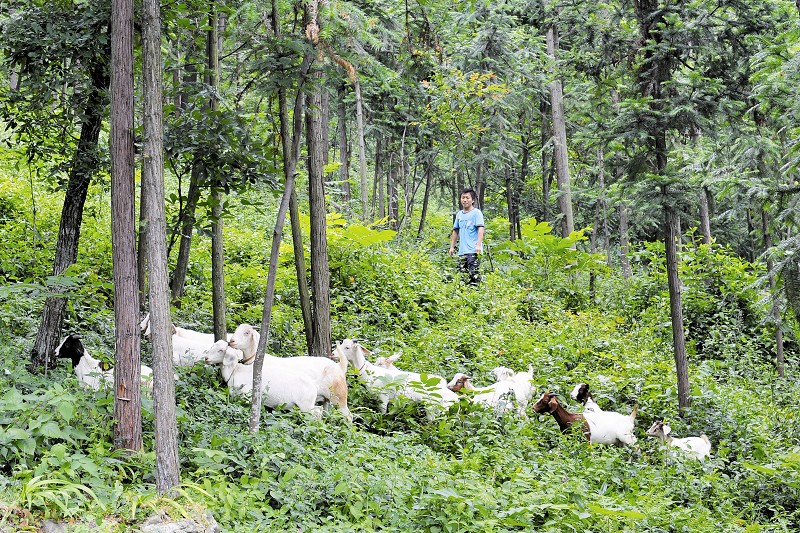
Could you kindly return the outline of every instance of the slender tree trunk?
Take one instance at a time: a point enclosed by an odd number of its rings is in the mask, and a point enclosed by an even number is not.
[[[383,146],[383,137],[379,135],[376,141],[375,168],[375,186],[377,190],[378,212],[376,218],[383,218],[387,216],[383,183],[383,178],[384,174],[383,167],[383,159],[384,155],[382,150]],[[373,197],[377,196],[373,192]]]
[[[780,303],[774,271],[774,263],[769,253],[767,253],[767,267],[770,290],[773,297],[771,311],[774,324],[774,330],[776,345],[776,365],[778,376],[782,379],[785,375],[784,343],[782,331],[782,321],[780,307]],[[769,250],[773,245],[772,239],[769,229],[769,216],[765,208],[762,205],[762,234],[765,250]]]
[[[398,178],[398,171],[399,165],[403,163],[395,160],[394,153],[390,153],[387,181],[388,211],[392,229],[396,231],[399,229],[399,203],[397,186]]]
[[[326,114],[323,101],[323,93],[327,93],[324,87],[324,72],[321,64],[323,60],[318,41],[320,23],[318,15],[319,0],[313,0],[305,6],[306,20],[306,31],[317,54],[311,73],[313,84],[309,97],[306,116],[306,129],[307,133],[310,217],[311,277],[313,328],[311,355],[331,354],[331,332],[329,283],[330,277],[326,233],[326,211],[324,183],[324,158],[327,151],[326,135],[327,123],[322,121]]]
[[[111,158],[112,255],[114,288],[115,338],[115,409],[114,444],[116,448],[138,451],[142,449],[142,435],[140,389],[140,343],[138,325],[138,290],[136,248],[135,205],[133,81],[133,0],[112,0],[112,52],[110,141]]]
[[[485,183],[484,185],[483,171],[482,144],[483,139],[479,136],[476,144],[475,153],[476,160],[475,165],[475,181],[474,186],[478,199],[478,208],[483,209]]]
[[[668,198],[664,203],[666,261],[673,335],[674,357],[676,368],[678,390],[679,410],[683,413],[690,405],[688,370],[682,312],[680,282],[678,274],[677,245],[677,239],[676,226],[678,217],[673,206],[669,205]],[[662,194],[666,197],[668,193],[667,186],[662,186]]]
[[[79,141],[72,160],[68,182],[63,204],[52,272],[52,276],[60,276],[76,261],[78,250],[83,211],[92,177],[98,166],[97,147],[103,116],[105,101],[103,96],[109,85],[109,76],[104,64],[91,65],[91,76],[93,84],[84,112],[85,120],[81,126]],[[51,366],[50,358],[59,343],[66,305],[66,296],[49,296],[45,302],[35,342],[30,354],[31,362],[28,368],[31,372],[47,371]],[[56,285],[50,292],[57,293],[63,290]]]
[[[550,186],[552,179],[553,166],[551,162],[553,158],[551,153],[549,154],[547,148],[548,143],[552,136],[549,126],[549,122],[546,117],[548,114],[548,104],[546,99],[542,98],[540,102],[540,112],[542,117],[541,126],[541,162],[542,190],[542,209],[540,221],[550,221],[552,217],[550,206]]]
[[[620,248],[620,258],[622,269],[623,278],[629,280],[632,276],[632,271],[628,255],[629,249],[628,224],[628,212],[625,204],[619,204],[618,209],[619,216]]]
[[[504,172],[506,195],[509,223],[509,237],[511,241],[516,240],[516,227],[514,217],[515,206],[514,203],[513,186],[510,165],[504,165]]]
[[[354,86],[356,110],[356,119],[358,143],[359,171],[362,214],[362,222],[366,223],[370,221],[369,212],[368,184],[366,154],[362,97],[360,83],[357,75],[353,82]]]
[[[559,207],[562,217],[561,221],[562,237],[568,237],[574,230],[574,226],[572,209],[571,190],[567,151],[566,126],[563,105],[563,93],[560,78],[556,77],[549,85],[550,89],[554,140],[554,160],[559,191]],[[555,71],[555,66],[557,59],[558,39],[557,31],[554,24],[547,29],[547,49]]]
[[[143,198],[147,210],[144,216],[148,257],[151,342],[153,349],[153,389],[156,466],[156,489],[159,494],[164,494],[180,484],[175,395],[174,367],[172,356],[172,333],[170,312],[166,241],[166,216],[164,204],[162,74],[160,2],[156,0],[143,0],[142,32],[144,147],[142,177]]]
[[[227,328],[224,271],[224,251],[223,192],[219,187],[215,186],[211,189],[212,229],[211,257],[212,269],[212,297],[214,336],[216,340],[227,340]],[[220,70],[219,59],[219,21],[216,6],[212,4],[209,20],[210,29],[207,38],[207,55],[210,77],[210,86],[215,89],[218,87]],[[216,97],[212,96],[210,100],[211,111],[217,113],[219,103]]]
[[[147,289],[147,268],[148,254],[146,244],[147,241],[145,223],[146,225],[145,215],[147,208],[147,198],[143,184],[140,188],[139,221],[138,229],[139,228],[137,249],[138,253],[137,258],[137,272],[139,292],[139,309],[140,313],[144,313],[147,301],[146,293]]]
[[[702,186],[699,192],[699,208],[700,226],[703,237],[703,242],[706,244],[711,244],[711,237],[710,214],[708,196],[709,192],[706,186]]]
[[[262,398],[261,390],[262,376],[262,368],[270,332],[271,313],[274,300],[275,287],[283,228],[286,216],[295,187],[296,168],[300,153],[300,141],[302,130],[305,97],[303,90],[303,82],[311,59],[310,55],[306,55],[301,70],[294,110],[293,130],[290,137],[289,127],[290,121],[286,91],[284,87],[278,88],[280,129],[282,142],[284,179],[284,189],[276,219],[275,227],[273,232],[267,282],[262,313],[261,333],[254,363],[252,390],[253,391],[249,424],[250,433],[255,433],[259,430]],[[275,37],[279,40],[281,35],[280,19],[277,0],[272,0],[272,26]]]
[[[418,237],[419,239],[423,238],[426,217],[428,212],[430,193],[433,183],[433,164],[435,156],[430,155],[426,158],[425,165],[425,189],[422,208],[420,216],[420,222],[418,230]],[[429,145],[429,149],[433,147]]]
[[[347,135],[347,111],[345,101],[345,87],[342,83],[338,88],[339,94],[338,109],[338,140],[340,152],[340,165],[341,187],[343,203],[347,206],[345,210],[349,212],[349,203],[351,199],[351,195],[349,179],[349,166],[350,150]]]
[[[303,239],[302,237],[296,191],[293,191],[290,200],[290,216],[292,233],[293,247],[300,305],[302,314],[307,348],[308,353],[313,353],[312,347],[313,333],[313,321],[310,296],[306,275]]]
[[[601,145],[597,151],[598,177],[598,187],[600,195],[597,202],[597,210],[595,226],[595,231],[597,231],[598,225],[601,229],[601,238],[600,247],[605,251],[606,257],[606,262],[608,266],[612,265],[610,245],[610,230],[607,209],[607,205],[605,179],[605,154],[604,149]]]
[[[201,164],[196,157],[192,165],[189,188],[187,194],[186,203],[182,211],[180,225],[180,241],[178,255],[171,282],[171,299],[173,304],[180,309],[182,297],[184,293],[192,243],[192,237],[196,220],[196,207],[201,195],[200,178],[203,170]]]

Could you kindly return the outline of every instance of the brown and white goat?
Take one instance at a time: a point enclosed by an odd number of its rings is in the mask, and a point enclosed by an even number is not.
[[[559,402],[556,393],[546,392],[533,406],[534,411],[541,414],[548,413],[555,418],[562,432],[566,432],[571,425],[582,420],[582,430],[589,443],[611,444],[620,446],[631,445],[636,442],[636,438],[633,434],[634,421],[639,408],[635,405],[632,412],[629,416],[614,412],[600,411],[588,411],[581,414],[568,411]]]

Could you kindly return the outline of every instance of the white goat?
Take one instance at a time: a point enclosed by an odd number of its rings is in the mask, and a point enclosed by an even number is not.
[[[686,452],[689,456],[694,457],[701,461],[710,456],[711,448],[711,442],[705,434],[702,434],[698,437],[692,437],[678,438],[670,437],[671,428],[662,421],[657,419],[646,433],[648,436],[657,438],[671,446],[678,448]]]
[[[505,379],[485,387],[475,387],[468,376],[458,372],[448,384],[448,388],[455,393],[463,389],[471,392],[470,401],[483,404],[501,414],[507,410],[513,408],[515,401],[517,414],[521,417],[527,418],[526,410],[528,403],[527,392],[528,388],[526,384],[519,383],[511,379]]]
[[[348,361],[358,371],[361,379],[378,395],[380,412],[386,412],[389,401],[401,395],[417,402],[423,401],[447,407],[458,400],[458,396],[445,387],[441,387],[434,383],[422,382],[420,374],[405,372],[396,368],[385,368],[374,364],[366,359],[366,355],[372,353],[352,339],[345,339],[337,346],[335,351],[339,353],[340,360]]]
[[[204,333],[189,329],[176,326],[172,324],[173,338],[178,337],[204,345],[205,349],[215,342],[215,335],[212,333]],[[150,318],[148,313],[140,323],[140,327],[143,336],[149,338],[150,334]],[[232,333],[228,332],[226,339],[230,339]]]
[[[401,374],[407,375],[410,381],[422,381],[421,374],[416,372],[401,370],[393,364],[402,356],[399,352],[389,357],[377,357],[374,364],[377,366],[385,368],[396,375]],[[447,387],[448,385],[447,381],[441,376],[433,374],[426,374],[428,379],[437,378],[439,382],[435,385],[440,388]]]
[[[81,384],[94,390],[98,390],[102,387],[112,387],[114,383],[114,369],[102,370],[101,361],[92,357],[83,344],[79,335],[73,333],[66,336],[55,350],[55,357],[70,359],[75,373]],[[152,390],[152,369],[145,365],[141,365],[140,373],[142,388]]]
[[[296,407],[302,411],[307,412],[320,419],[322,415],[322,407],[316,405],[317,389],[313,380],[300,372],[289,369],[273,360],[279,359],[266,355],[262,369],[262,378],[261,387],[263,395],[262,400],[265,405],[271,408],[285,407],[290,408]],[[232,394],[252,393],[254,365],[239,363],[243,356],[242,351],[230,347],[226,341],[218,340],[206,352],[205,360],[206,364],[221,364],[221,373]]]
[[[329,402],[335,404],[348,421],[352,421],[352,415],[348,408],[347,401],[348,392],[346,378],[347,360],[342,359],[338,363],[327,357],[300,356],[281,358],[265,355],[265,361],[268,356],[273,363],[282,365],[282,367],[309,377],[314,384],[316,392],[316,401]],[[229,341],[229,346],[241,350],[245,360],[252,360],[255,356],[261,334],[252,326],[244,323],[238,327]],[[266,374],[266,365],[263,370]]]

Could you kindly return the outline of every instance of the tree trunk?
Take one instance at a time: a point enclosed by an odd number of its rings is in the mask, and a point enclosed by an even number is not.
[[[137,272],[139,296],[139,310],[140,314],[145,312],[147,300],[146,294],[147,288],[147,263],[148,259],[145,215],[147,208],[147,196],[144,189],[143,182],[140,188],[139,221],[138,229],[137,260]]]
[[[224,242],[223,235],[224,231],[223,216],[223,191],[215,185],[211,192],[212,226],[211,260],[212,266],[212,298],[214,335],[216,340],[227,340],[227,328],[224,271]],[[219,61],[219,20],[215,6],[212,4],[209,20],[210,27],[207,37],[207,57],[210,77],[209,84],[216,91],[219,85],[220,66]],[[210,101],[211,112],[217,113],[219,102],[214,95]]]
[[[213,325],[215,340],[227,340],[226,302],[225,295],[223,233],[224,235],[223,210],[223,193],[219,188],[214,188],[211,193],[212,201],[212,235],[211,239],[212,289]]]
[[[138,294],[135,213],[134,135],[133,44],[133,0],[112,0],[112,50],[110,139],[111,157],[112,258],[113,264],[115,332],[115,409],[114,444],[116,448],[138,451],[142,449],[142,435],[140,389],[140,344],[138,324]]]
[[[426,218],[429,205],[430,192],[433,184],[433,164],[435,156],[430,155],[426,158],[425,165],[425,189],[422,208],[420,216],[420,221],[418,231],[418,237],[420,240],[423,236]]]
[[[309,289],[306,276],[306,272],[303,240],[301,231],[296,192],[295,190],[290,197],[290,215],[294,256],[296,273],[298,284],[299,300],[302,314],[307,348],[308,353],[312,353],[313,327],[313,321]]]
[[[509,237],[511,241],[516,240],[516,227],[514,217],[514,213],[515,209],[514,202],[513,188],[510,165],[504,165],[504,174],[506,194],[507,208],[509,223]]]
[[[311,43],[318,53],[311,74],[313,88],[310,93],[306,116],[306,124],[308,151],[311,263],[311,278],[313,329],[310,355],[326,355],[331,353],[331,333],[329,281],[330,277],[326,233],[326,209],[324,183],[324,157],[327,150],[326,137],[327,123],[323,122],[323,117],[327,115],[323,103],[324,83],[324,72],[322,68],[322,55],[318,49],[317,39],[320,23],[317,17],[319,0],[313,0],[305,6],[306,18],[306,34],[311,36]]]
[[[476,160],[475,165],[475,179],[474,188],[476,192],[478,200],[478,204],[476,207],[483,210],[484,192],[485,187],[483,173],[482,144],[482,137],[479,136],[476,144],[475,153]]]
[[[104,94],[109,85],[109,77],[104,65],[96,64],[91,67],[91,76],[93,84],[83,115],[86,119],[81,126],[80,136],[72,162],[63,204],[52,272],[52,276],[60,276],[76,261],[78,250],[83,211],[93,173],[97,170],[98,160],[96,151],[103,118]],[[37,334],[30,356],[31,362],[28,368],[31,372],[46,371],[51,367],[50,358],[59,343],[66,305],[66,296],[49,296],[45,302]],[[51,292],[56,293],[61,292],[61,288],[54,286]]]
[[[396,231],[399,229],[399,215],[398,180],[398,169],[401,162],[395,160],[400,158],[394,157],[395,153],[390,153],[387,180],[388,214],[391,224],[391,228]]]
[[[359,168],[360,186],[362,214],[362,222],[365,224],[370,221],[369,212],[368,184],[365,141],[364,130],[363,107],[360,83],[357,75],[354,81],[354,87],[356,110],[356,118],[358,145]]]
[[[699,192],[699,208],[700,226],[704,244],[711,244],[711,238],[710,215],[708,196],[709,192],[706,186],[702,186]]]
[[[162,74],[160,1],[156,0],[144,0],[142,9],[143,113],[144,146],[143,151],[142,186],[146,209],[145,222],[148,258],[151,340],[153,352],[153,402],[155,433],[156,475],[156,489],[159,494],[164,494],[180,484],[175,395],[174,367],[172,356],[172,333],[170,312],[166,241],[166,217],[164,203]]]
[[[676,220],[678,217],[674,207],[669,205],[669,201],[666,197],[668,193],[667,186],[662,186],[662,193],[665,197],[664,209],[665,219],[665,239],[666,261],[671,316],[672,322],[674,357],[676,368],[678,392],[679,410],[682,414],[690,405],[688,369],[682,311],[680,282],[678,273]]]
[[[290,138],[289,125],[290,121],[285,87],[278,88],[280,129],[282,142],[285,184],[273,232],[267,282],[262,311],[261,333],[254,362],[251,409],[249,423],[249,432],[254,433],[259,430],[262,398],[261,390],[262,376],[262,368],[270,332],[271,313],[273,305],[281,241],[286,214],[289,208],[291,198],[294,193],[297,162],[299,158],[305,100],[303,84],[311,58],[307,53],[301,68],[294,111],[293,131]],[[272,26],[276,39],[280,39],[281,31],[277,0],[272,0]]]
[[[597,150],[598,180],[598,184],[599,196],[596,207],[597,211],[595,219],[595,227],[594,231],[601,234],[600,246],[605,252],[607,265],[611,267],[612,263],[610,245],[610,232],[607,208],[606,190],[605,181],[605,154],[604,149],[601,145]],[[597,230],[599,225],[601,231]]]
[[[386,210],[384,189],[383,184],[383,157],[384,155],[382,150],[383,146],[382,142],[383,138],[379,135],[376,141],[375,166],[375,187],[377,191],[378,205],[376,218],[383,218],[387,216]],[[376,195],[373,192],[373,199]]]
[[[345,101],[345,87],[343,83],[338,88],[339,93],[338,110],[338,141],[340,153],[340,170],[342,199],[345,206],[345,211],[349,213],[349,203],[351,199],[351,195],[349,179],[349,162],[350,152],[347,134],[347,111]]]
[[[566,238],[574,231],[572,207],[570,177],[568,164],[566,130],[566,123],[564,114],[562,85],[560,78],[556,77],[549,85],[551,98],[551,107],[553,127],[554,153],[554,161],[559,191],[559,207],[562,217],[561,222],[562,236]],[[558,38],[557,31],[554,24],[547,29],[547,50],[555,72],[555,65],[557,60]]]
[[[552,179],[553,166],[551,162],[552,160],[552,153],[548,153],[547,146],[552,136],[548,121],[546,118],[548,109],[547,99],[543,97],[540,102],[541,124],[541,157],[542,195],[542,209],[540,221],[550,221],[552,216],[550,208],[550,186]]]
[[[782,321],[780,307],[780,302],[777,289],[777,284],[774,273],[774,263],[769,253],[767,253],[767,268],[770,290],[772,297],[772,307],[771,311],[774,324],[774,330],[776,345],[776,365],[778,376],[782,379],[785,375],[784,344],[782,330]],[[762,234],[765,251],[769,251],[773,244],[769,228],[769,216],[765,208],[762,205]]]
[[[177,308],[181,308],[181,301],[184,293],[192,242],[193,231],[196,220],[196,208],[201,194],[200,177],[203,171],[201,164],[196,157],[192,165],[189,187],[185,206],[181,213],[180,228],[180,241],[178,255],[170,286],[172,302]]]
[[[619,204],[618,208],[619,218],[619,224],[620,240],[619,244],[620,248],[620,258],[622,269],[623,278],[627,280],[631,279],[632,275],[632,271],[628,255],[629,251],[628,222],[628,212],[625,204]]]

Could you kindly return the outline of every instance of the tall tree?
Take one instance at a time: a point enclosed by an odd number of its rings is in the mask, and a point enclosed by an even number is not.
[[[60,168],[66,168],[66,187],[54,257],[52,275],[57,279],[76,261],[85,204],[90,184],[99,167],[98,143],[108,98],[110,44],[108,38],[111,5],[107,2],[93,1],[84,3],[79,7],[63,3],[51,2],[16,6],[13,14],[0,20],[0,58],[15,75],[16,87],[1,94],[0,115],[5,125],[25,149],[28,161],[44,163],[54,176],[61,176]],[[59,341],[67,302],[63,287],[57,283],[52,288],[42,310],[41,319],[31,353],[30,371],[42,371],[51,366],[50,358]],[[74,39],[63,39],[68,34]]]
[[[553,77],[549,84],[553,134],[553,161],[555,168],[559,193],[558,201],[561,218],[562,237],[568,237],[574,230],[573,212],[566,132],[566,121],[564,113],[562,82],[556,68],[558,57],[558,42],[557,15],[547,30],[547,49],[553,69],[551,73]]]
[[[115,416],[114,441],[117,448],[140,450],[142,446],[141,406],[140,401],[140,343],[138,325],[138,292],[135,219],[135,206],[133,82],[133,0],[112,0],[111,31],[112,48],[110,145],[111,151],[112,256],[113,262],[115,328]]]
[[[225,297],[223,219],[223,190],[217,185],[212,187],[211,194],[212,241],[211,246],[212,274],[212,296],[214,335],[217,340],[227,340],[226,304]],[[216,4],[212,2],[209,17],[209,27],[207,35],[207,55],[209,79],[209,86],[213,94],[210,99],[210,108],[212,113],[216,114],[219,108],[218,94],[220,69],[219,58],[219,51],[220,39],[219,24],[220,20]]]
[[[297,92],[294,108],[294,118],[291,135],[289,130],[290,120],[286,90],[284,86],[279,86],[278,91],[280,128],[283,154],[284,190],[279,207],[273,232],[266,289],[262,311],[261,334],[257,348],[253,374],[253,389],[249,426],[250,432],[256,432],[260,426],[262,368],[270,332],[270,326],[281,243],[286,214],[290,207],[292,197],[295,193],[295,183],[297,164],[299,159],[305,102],[303,86],[311,59],[310,52],[305,57],[300,69]],[[276,40],[280,40],[282,34],[277,0],[272,0],[272,29]],[[302,257],[302,246],[299,253]]]
[[[166,217],[164,205],[162,71],[160,2],[156,0],[144,0],[142,10],[143,129],[144,133],[142,183],[145,214],[144,219],[148,260],[151,340],[153,351],[154,384],[153,388],[156,466],[156,488],[160,495],[166,493],[180,484],[176,414],[174,370],[172,355],[172,333],[169,303],[170,299],[167,268],[166,231]]]
[[[311,263],[311,282],[313,327],[311,347],[311,353],[315,355],[323,355],[331,353],[331,335],[329,283],[330,277],[326,231],[326,211],[324,180],[324,155],[327,150],[324,133],[327,129],[327,123],[323,122],[325,111],[323,104],[324,74],[322,63],[324,58],[319,40],[320,25],[319,14],[319,0],[311,0],[305,7],[305,34],[315,53],[315,58],[312,63],[310,80],[313,84],[310,92],[306,115],[306,135],[308,147],[308,165],[309,187]]]

